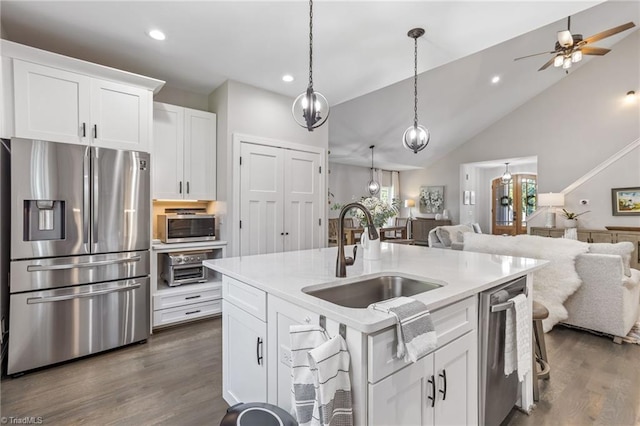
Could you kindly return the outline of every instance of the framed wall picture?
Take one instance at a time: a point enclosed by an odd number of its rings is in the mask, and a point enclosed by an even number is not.
[[[631,187],[627,188],[612,188],[612,214],[615,216],[640,216],[640,187]]]
[[[419,203],[419,209],[420,213],[434,213],[432,214],[442,213],[444,209],[444,186],[420,186]]]
[[[466,190],[464,191],[463,192],[463,205],[469,205],[470,203],[470,195],[471,191]]]

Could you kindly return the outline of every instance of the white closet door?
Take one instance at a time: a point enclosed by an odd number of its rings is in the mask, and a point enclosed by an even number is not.
[[[285,246],[285,251],[310,249],[320,247],[320,203],[324,199],[320,195],[320,154],[289,150],[284,150],[284,204],[285,214],[284,218]]]
[[[241,239],[240,255],[248,255],[263,254],[283,251],[283,242],[284,238],[283,223],[284,210],[283,205],[283,165],[284,151],[278,148],[246,143],[241,143],[241,173],[240,184],[241,188],[240,207],[241,227],[240,231]]]

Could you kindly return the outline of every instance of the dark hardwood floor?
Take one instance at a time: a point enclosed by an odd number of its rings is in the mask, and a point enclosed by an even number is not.
[[[215,318],[157,331],[143,344],[138,344],[79,360],[29,373],[15,379],[4,377],[1,383],[1,416],[8,417],[41,416],[44,424],[131,425],[165,424],[172,425],[217,425],[226,412],[227,405],[222,398],[221,318]]]
[[[163,424],[174,425],[218,425],[227,407],[221,396],[221,319],[216,318],[158,331],[145,344],[135,345],[27,374],[16,379],[4,378],[0,383],[2,416],[20,418],[27,416],[41,416],[44,424],[133,425]],[[640,425],[640,345],[625,344],[616,345],[610,339],[563,327],[556,327],[546,338],[549,358],[552,368],[550,381],[540,381],[541,400],[530,416],[514,410],[503,425]]]

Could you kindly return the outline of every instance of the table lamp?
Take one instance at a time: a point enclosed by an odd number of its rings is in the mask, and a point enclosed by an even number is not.
[[[412,217],[412,208],[415,207],[415,201],[412,199],[408,199],[404,200],[404,206],[405,208],[409,208],[409,218],[411,221]]]
[[[538,197],[538,207],[544,207],[544,206],[548,207],[546,214],[546,219],[545,228],[555,228],[555,216],[556,214],[555,207],[560,207],[564,206],[564,193],[549,193],[539,193],[537,197]]]

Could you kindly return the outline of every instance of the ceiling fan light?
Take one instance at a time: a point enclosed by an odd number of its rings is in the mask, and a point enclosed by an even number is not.
[[[571,68],[572,64],[572,61],[570,56],[568,57],[564,57],[563,62],[562,68],[564,69],[568,69]]]
[[[583,55],[581,50],[575,50],[571,55],[571,61],[574,63],[576,63],[582,60],[583,56]]]
[[[562,55],[557,55],[554,59],[554,67],[559,67],[563,65],[563,59],[564,59]]]
[[[569,47],[573,45],[574,41],[573,42],[573,37],[570,31],[568,30],[562,30],[564,31],[559,31],[557,34],[558,43],[563,47]]]

